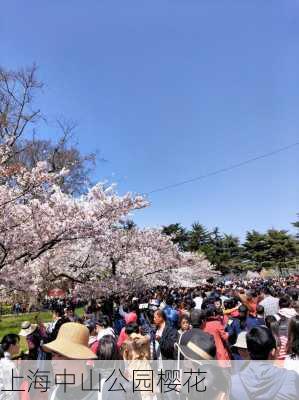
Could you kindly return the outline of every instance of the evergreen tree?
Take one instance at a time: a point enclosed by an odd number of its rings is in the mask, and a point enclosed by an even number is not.
[[[286,267],[295,260],[298,255],[298,244],[295,238],[286,231],[272,229],[263,234],[261,234],[256,231],[248,232],[246,238],[244,245],[244,257],[246,261],[251,263],[257,267],[285,268]]]
[[[210,234],[206,228],[201,224],[198,222],[196,222],[192,224],[191,231],[189,232],[188,245],[188,250],[191,251],[201,251],[208,250],[208,248],[210,244]]]
[[[296,236],[299,240],[299,214],[297,214],[298,221],[294,222],[293,225],[294,227],[298,229],[298,231]]]
[[[251,231],[252,232],[247,232],[246,237],[245,243],[243,245],[244,251],[243,255],[245,261],[250,263],[257,267],[261,266],[262,263],[267,261],[267,253],[269,245],[265,234],[260,233],[255,230]]]
[[[232,272],[238,272],[241,268],[241,261],[242,249],[238,238],[231,235],[224,234],[223,237],[219,235],[213,238],[210,244],[210,252],[207,256],[209,260],[217,269],[223,273]]]
[[[182,224],[178,223],[174,223],[169,225],[162,228],[162,233],[169,236],[172,236],[172,240],[174,244],[177,244],[180,250],[183,251],[187,251],[188,249],[188,234],[185,228],[180,225]]]

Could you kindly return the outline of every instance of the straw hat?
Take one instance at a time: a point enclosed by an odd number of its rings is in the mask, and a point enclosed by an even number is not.
[[[246,332],[242,332],[238,335],[236,343],[235,342],[234,347],[242,349],[247,349]]]
[[[19,332],[19,336],[23,336],[24,337],[28,336],[34,332],[37,328],[37,324],[32,324],[28,321],[23,321],[21,325],[21,331]]]
[[[44,345],[43,344],[43,349],[48,352],[52,352],[57,353],[70,359],[86,360],[89,359],[95,359],[98,357],[88,348],[89,335],[89,331],[87,327],[81,324],[72,322],[68,322],[63,324],[59,329],[57,338],[53,341]]]

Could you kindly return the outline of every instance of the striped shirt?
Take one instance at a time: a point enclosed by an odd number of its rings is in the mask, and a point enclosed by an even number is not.
[[[271,296],[266,296],[259,304],[263,306],[264,308],[264,315],[266,316],[270,315],[274,315],[278,313],[279,309],[279,299],[275,297]]]

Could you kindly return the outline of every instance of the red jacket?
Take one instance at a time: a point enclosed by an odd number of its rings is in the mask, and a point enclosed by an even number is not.
[[[219,320],[215,318],[207,320],[207,321],[204,326],[203,331],[210,334],[214,337],[216,348],[216,358],[219,360],[230,360],[229,352],[228,351],[226,346],[226,342],[228,339],[228,333],[226,332],[225,331],[223,326]]]

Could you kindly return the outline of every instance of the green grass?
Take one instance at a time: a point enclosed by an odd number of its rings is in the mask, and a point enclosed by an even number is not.
[[[2,315],[0,318],[0,340],[2,340],[3,336],[10,333],[14,333],[18,334],[21,328],[21,323],[24,321],[29,321],[32,323],[36,323],[37,321],[48,322],[52,320],[52,315],[51,311],[44,311],[42,312],[38,312],[23,314],[18,315],[20,316],[12,315]],[[25,338],[21,338],[21,350],[27,349],[26,342]],[[85,311],[83,307],[76,310],[76,314],[81,317]]]
[[[7,304],[1,304],[1,310],[3,314],[10,314],[12,309],[12,306]]]
[[[34,313],[22,314],[18,316],[10,316],[12,315],[7,316],[3,315],[0,320],[0,339],[2,340],[3,336],[10,333],[14,333],[18,334],[21,328],[21,323],[24,321],[29,321],[36,324],[36,321],[40,321],[47,322],[51,321],[52,317],[52,312],[36,312]],[[21,351],[26,351],[27,347],[26,340],[21,336],[20,346],[21,344]]]

